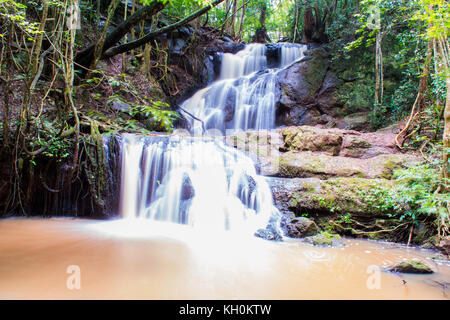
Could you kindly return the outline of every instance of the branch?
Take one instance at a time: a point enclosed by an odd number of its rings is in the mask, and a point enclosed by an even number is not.
[[[224,1],[225,0],[216,0],[204,8],[203,8],[195,12],[189,16],[175,23],[146,34],[145,36],[134,41],[121,45],[113,47],[108,50],[104,53],[102,58],[108,58],[118,54],[126,52],[141,46],[149,42],[154,39],[158,36],[165,33],[172,31],[181,27],[202,15],[207,12],[212,8]]]
[[[111,33],[107,35],[103,45],[103,51],[102,53],[114,46],[118,42],[137,24],[141,21],[149,18],[165,8],[166,4],[164,4],[158,0],[153,0],[150,4],[145,6],[138,10],[114,29]],[[96,43],[93,43],[86,48],[79,52],[75,60],[77,64],[87,67],[90,65],[93,58],[94,50]]]

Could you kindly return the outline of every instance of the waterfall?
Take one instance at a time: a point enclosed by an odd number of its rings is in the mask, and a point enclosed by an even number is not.
[[[225,145],[222,141],[212,138],[198,138],[175,136],[138,136],[127,134],[122,136],[122,164],[121,213],[124,218],[146,219],[178,223],[211,230],[229,230],[252,234],[260,228],[265,228],[278,211],[273,205],[271,191],[265,179],[257,174],[252,160],[241,152]]]
[[[164,136],[139,136],[124,133],[121,138],[121,181],[120,212],[123,218],[155,220],[188,225],[209,230],[224,230],[239,231],[245,234],[254,234],[258,229],[267,227],[274,235],[279,234],[279,212],[273,204],[272,193],[265,179],[257,174],[253,161],[241,151],[228,146],[221,140],[224,136],[214,137],[194,137],[178,135]],[[220,78],[208,87],[200,90],[182,104],[181,110],[186,110],[186,118],[190,119],[191,133],[203,133],[203,127],[207,129],[218,129],[223,133],[227,129],[269,129],[275,126],[275,102],[276,76],[278,71],[302,57],[305,46],[286,44],[280,44],[278,68],[268,69],[267,48],[263,44],[252,44],[235,54],[223,53]],[[197,120],[187,114],[193,115]]]
[[[236,54],[226,53],[222,54],[222,61],[220,75],[220,80],[229,79],[236,79],[245,75],[251,74],[251,73],[262,70],[267,67],[266,48],[264,44],[253,44],[248,46],[247,46]]]
[[[205,129],[215,128],[223,132],[227,129],[238,130],[259,129],[271,129],[275,127],[275,103],[276,75],[278,71],[302,57],[307,46],[290,44],[280,44],[281,50],[278,69],[267,69],[266,45],[260,44],[250,44],[244,49],[235,54],[226,53],[222,55],[221,70],[218,81],[199,91],[181,105],[182,113],[189,122],[191,132],[199,134]],[[182,110],[188,111],[190,115]]]

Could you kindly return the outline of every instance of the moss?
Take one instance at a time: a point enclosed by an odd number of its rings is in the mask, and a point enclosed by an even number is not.
[[[333,178],[325,181],[321,181],[319,186],[314,186],[310,183],[309,187],[305,188],[292,194],[295,199],[295,206],[299,211],[304,210],[308,210],[327,211],[331,213],[354,213],[366,216],[372,216],[376,214],[388,213],[390,211],[383,207],[382,199],[376,194],[376,190],[391,190],[392,184],[390,181],[381,179],[366,179],[353,177],[351,178]]]
[[[428,265],[419,260],[406,260],[389,268],[389,271],[403,273],[425,274],[429,274],[434,272],[433,271]]]
[[[330,246],[343,244],[341,242],[341,237],[337,234],[333,234],[329,232],[325,231],[314,236],[308,237],[303,240],[306,242],[312,244],[316,246]]]
[[[348,148],[360,148],[364,149],[369,148],[372,146],[370,142],[367,141],[356,137],[355,137],[353,138],[352,138],[349,144]]]
[[[324,56],[323,58],[322,52],[318,54],[314,54],[308,65],[308,69],[307,69],[305,74],[305,78],[308,84],[308,88],[309,94],[314,95],[320,88],[327,71],[328,67],[328,61]]]

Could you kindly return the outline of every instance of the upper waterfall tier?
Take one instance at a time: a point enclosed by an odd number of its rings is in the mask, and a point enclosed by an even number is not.
[[[208,129],[217,129],[223,132],[227,129],[241,129],[245,130],[252,129],[272,129],[275,125],[275,102],[276,76],[277,72],[303,57],[304,51],[308,48],[304,45],[280,44],[280,56],[278,68],[268,69],[266,53],[266,46],[262,44],[250,44],[236,54],[222,53],[221,71],[218,79],[209,86],[199,91],[181,105],[181,112],[188,121],[191,132],[199,134]]]
[[[236,79],[245,75],[251,74],[251,73],[265,69],[267,66],[266,49],[265,45],[261,44],[253,44],[247,46],[242,50],[235,54],[227,53],[222,54],[222,58],[221,69],[219,79],[223,80],[226,79]]]

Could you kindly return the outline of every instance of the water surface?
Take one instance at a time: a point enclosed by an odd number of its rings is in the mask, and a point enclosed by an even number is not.
[[[200,232],[187,226],[144,220],[129,220],[99,221],[75,219],[12,219],[0,221],[0,299],[7,299],[449,299],[450,266],[437,263],[430,259],[433,252],[390,244],[359,240],[345,240],[346,247],[341,248],[320,248],[309,246],[297,240],[275,243],[252,237],[239,236],[229,232],[217,233]],[[380,289],[369,289],[367,285],[372,265],[383,266],[402,261],[407,258],[421,258],[437,272],[432,275],[402,275],[384,272],[380,273]],[[66,285],[69,275],[66,271],[69,265],[79,266],[81,274],[81,290],[69,290]]]

